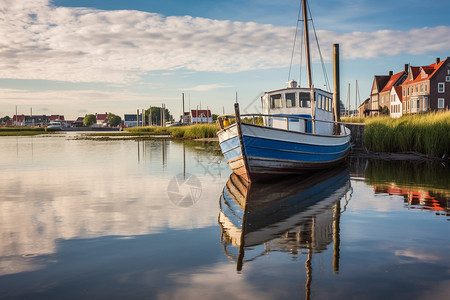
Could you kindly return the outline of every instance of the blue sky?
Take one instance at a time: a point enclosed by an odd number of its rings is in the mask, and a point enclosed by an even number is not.
[[[231,112],[236,92],[241,103],[250,112],[257,110],[258,98],[262,92],[284,87],[287,83],[292,44],[299,4],[298,0],[270,1],[266,0],[194,1],[168,0],[164,1],[112,0],[107,1],[69,0],[0,0],[0,30],[3,38],[0,44],[0,116],[13,115],[17,104],[20,114],[29,114],[31,107],[34,114],[64,114],[69,120],[90,113],[112,112],[121,115],[164,103],[175,117],[181,113],[181,92],[186,94],[186,107],[208,106],[214,113]],[[405,63],[416,65],[432,64],[437,57],[450,57],[450,2],[445,0],[433,1],[402,0],[396,1],[373,1],[313,0],[310,5],[330,81],[332,75],[331,56],[333,43],[339,43],[341,48],[341,98],[345,103],[349,82],[353,100],[356,79],[362,100],[368,97],[373,76],[401,71]],[[316,58],[313,67],[315,87],[324,87],[324,81],[320,66]],[[291,79],[299,80],[299,55],[295,55]]]

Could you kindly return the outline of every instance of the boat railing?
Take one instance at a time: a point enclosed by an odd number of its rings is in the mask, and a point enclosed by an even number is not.
[[[324,123],[332,124],[339,128],[340,134],[347,135],[345,128],[346,123],[342,122],[321,120],[305,117],[296,116],[279,114],[275,115],[263,114],[255,113],[257,114],[240,114],[240,123],[249,123],[255,125],[264,126],[262,122],[264,117],[275,119],[285,119],[286,127],[282,129],[290,130],[289,125],[289,120],[296,120],[300,121],[303,120],[304,124],[304,132],[308,132],[308,122],[311,122],[312,129],[312,133],[315,133],[316,124],[317,122]],[[218,116],[217,121],[220,129],[223,129],[235,123],[236,116],[233,114],[226,114]],[[270,126],[264,125],[268,127]]]

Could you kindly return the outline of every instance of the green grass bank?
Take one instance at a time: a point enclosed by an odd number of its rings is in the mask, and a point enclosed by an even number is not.
[[[364,142],[367,149],[374,152],[417,152],[436,157],[448,156],[450,151],[450,112],[425,114],[407,115],[400,118],[381,117],[367,118],[365,121]]]
[[[24,136],[37,135],[46,133],[45,128],[39,127],[0,127],[0,136]]]
[[[208,138],[212,138],[216,137],[216,133],[220,128],[215,124],[197,124],[195,125],[184,126],[170,127],[134,127],[124,129],[128,132],[138,134],[163,135],[169,135],[175,138],[195,139]]]

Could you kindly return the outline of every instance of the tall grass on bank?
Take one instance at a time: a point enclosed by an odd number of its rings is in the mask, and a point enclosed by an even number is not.
[[[215,124],[197,124],[195,125],[184,126],[170,127],[137,127],[127,128],[126,131],[139,134],[140,133],[145,133],[153,135],[170,135],[176,138],[196,139],[205,138],[211,138],[216,137],[216,133],[220,128]]]
[[[18,136],[35,135],[44,134],[45,132],[45,128],[37,127],[0,127],[0,136]]]
[[[368,118],[365,123],[364,141],[366,146],[370,151],[381,152],[417,152],[440,157],[444,154],[448,156],[450,151],[450,111],[445,112],[425,114],[409,115],[396,119],[388,117]]]
[[[341,122],[350,123],[360,123],[364,124],[367,119],[363,117],[341,117]]]

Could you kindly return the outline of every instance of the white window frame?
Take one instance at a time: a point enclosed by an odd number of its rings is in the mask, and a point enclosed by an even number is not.
[[[443,82],[438,82],[438,93],[445,93],[445,83]],[[442,86],[442,90],[441,88]]]
[[[444,109],[444,107],[445,99],[443,98],[438,98],[437,101],[437,105],[438,109]],[[443,105],[440,105],[441,104]]]
[[[446,82],[450,82],[450,75],[448,76],[446,76]]]

